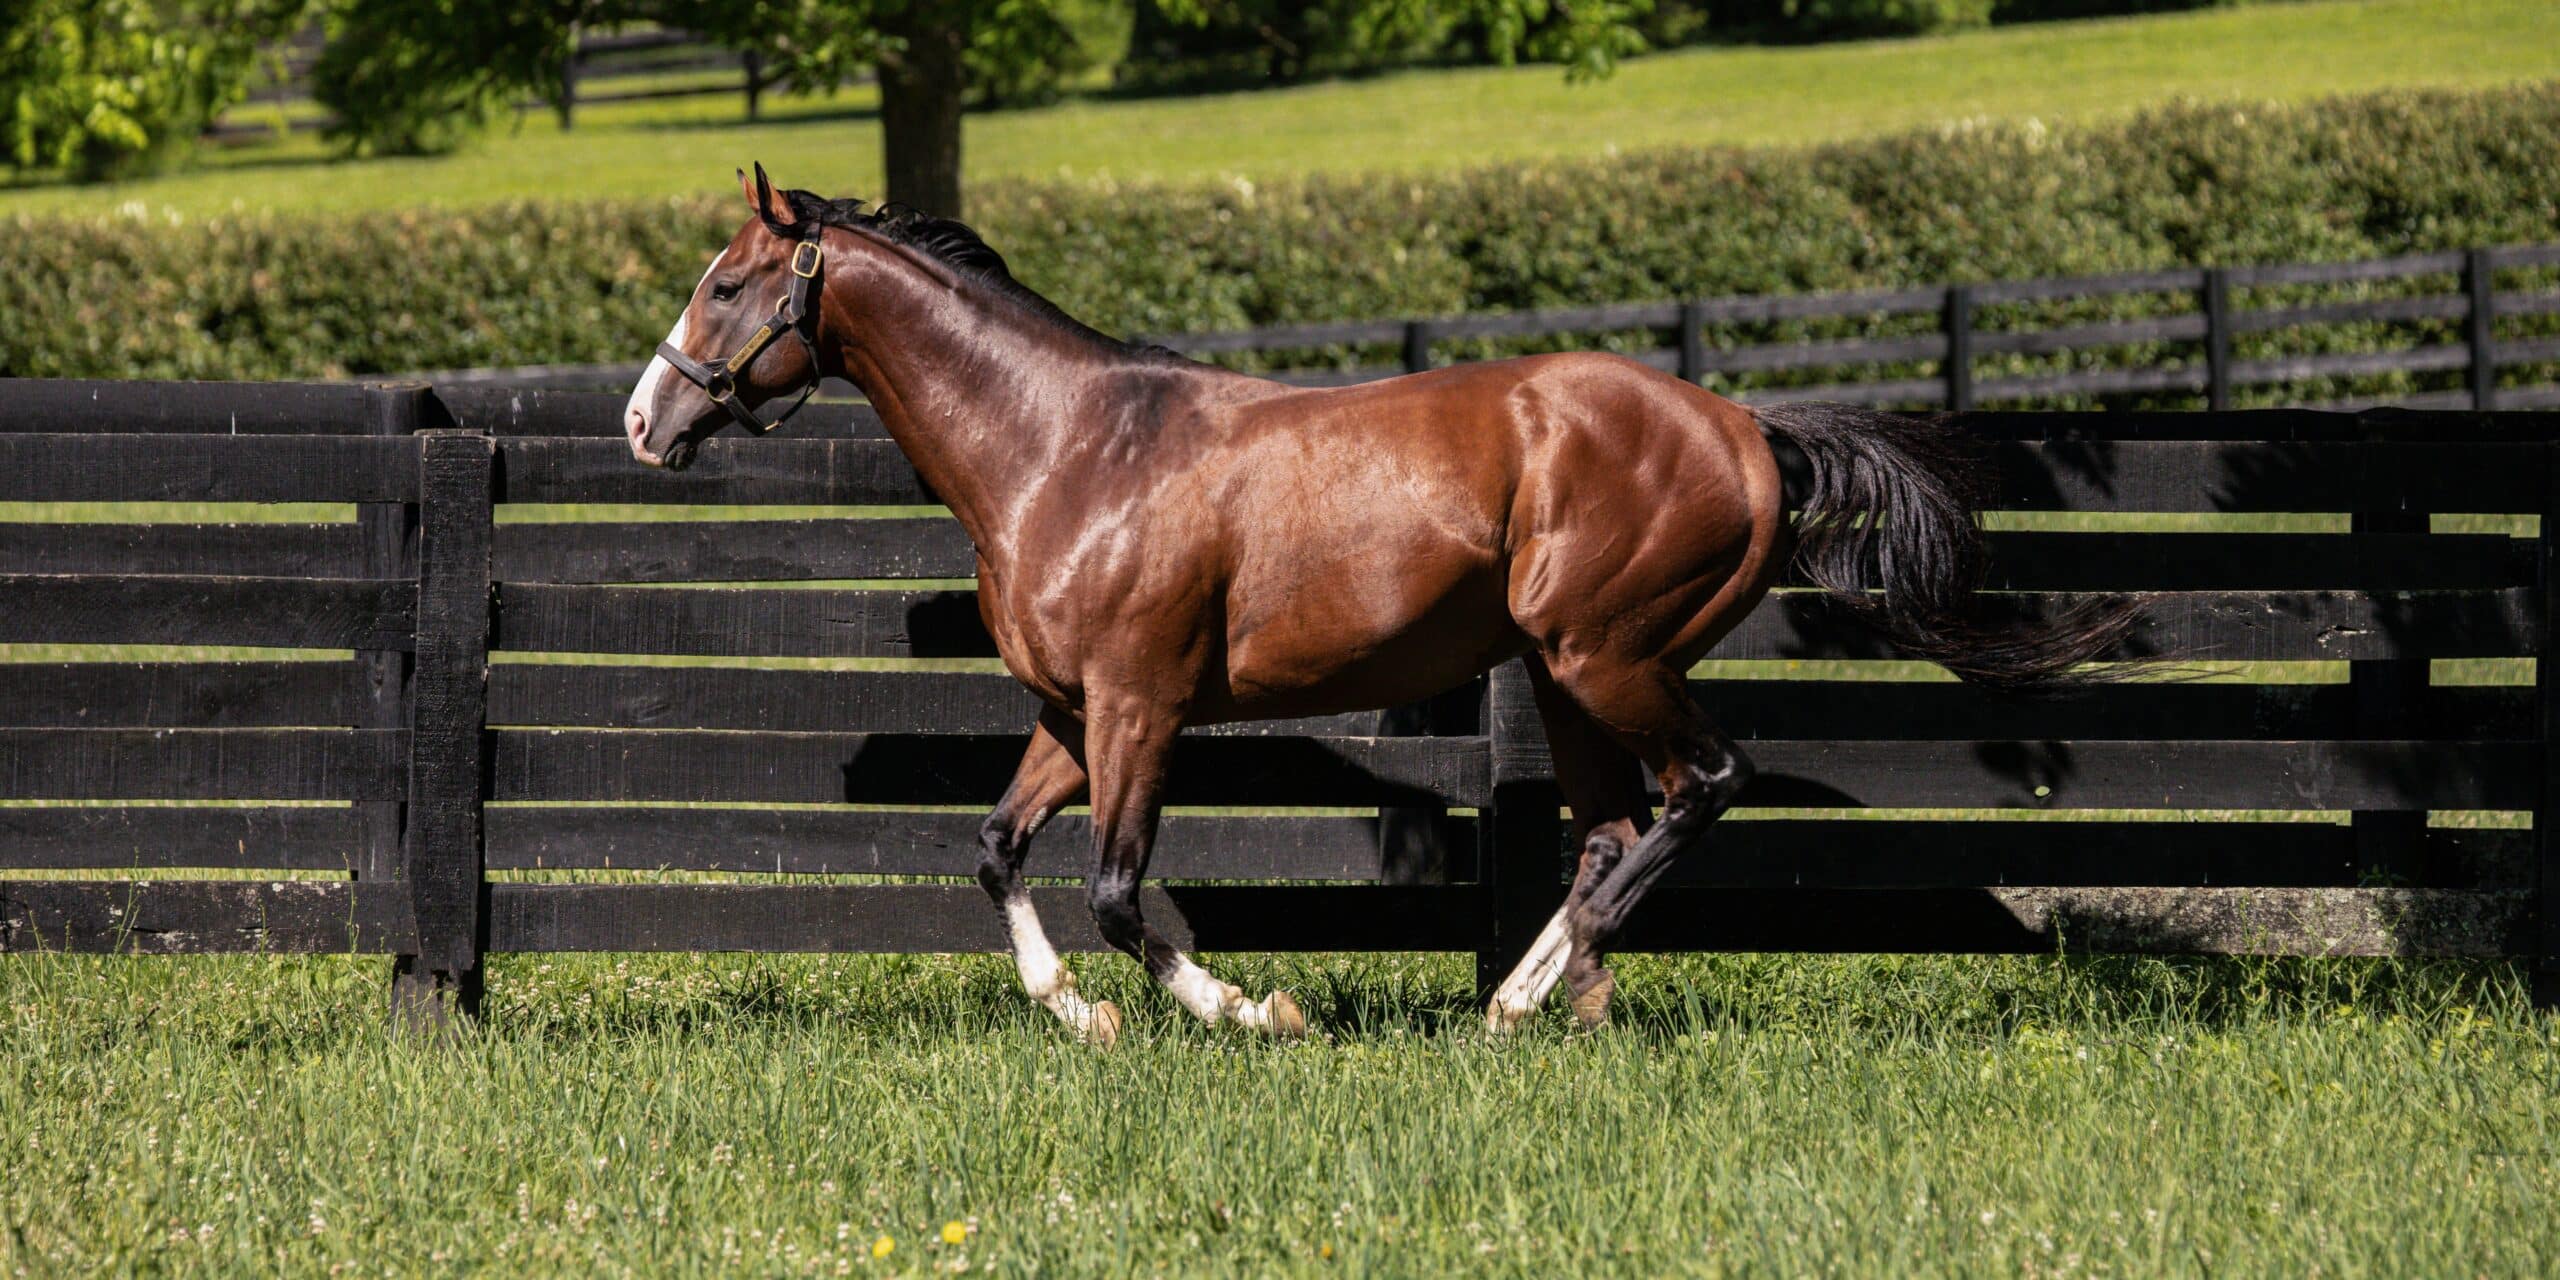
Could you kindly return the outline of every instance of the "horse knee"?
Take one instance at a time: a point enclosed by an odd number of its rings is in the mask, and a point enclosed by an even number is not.
[[[1098,879],[1088,884],[1089,905],[1099,933],[1106,943],[1131,956],[1145,959],[1145,926],[1138,902],[1135,884]]]

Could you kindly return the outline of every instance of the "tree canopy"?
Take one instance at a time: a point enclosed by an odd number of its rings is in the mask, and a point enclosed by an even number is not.
[[[339,12],[315,75],[315,95],[337,115],[333,135],[352,150],[393,151],[441,150],[526,93],[556,97],[580,27],[663,23],[757,55],[778,80],[803,90],[834,89],[868,72],[879,77],[888,199],[946,213],[960,212],[961,115],[972,101],[1017,100],[1044,92],[1092,65],[1090,48],[1078,33],[1095,12],[1129,0],[562,0],[540,5],[491,0],[364,0]],[[1407,46],[1464,23],[1494,59],[1556,61],[1578,78],[1601,75],[1644,44],[1636,23],[1652,6],[1644,0],[1326,0],[1344,39],[1361,46]],[[1171,21],[1198,26],[1256,21],[1269,0],[1146,0]]]

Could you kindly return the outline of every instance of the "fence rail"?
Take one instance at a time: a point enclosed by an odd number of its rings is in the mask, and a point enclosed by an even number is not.
[[[2526,409],[2560,407],[2560,302],[2560,245],[2529,245],[2422,254],[2359,262],[2196,268],[1862,292],[1713,298],[1506,313],[1298,325],[1223,332],[1138,336],[1197,357],[1247,357],[1279,379],[1312,386],[1349,385],[1437,367],[1464,344],[1650,333],[1650,346],[1618,344],[1636,360],[1751,401],[1834,400],[1901,408],[2031,407],[2074,398],[2143,398],[2144,407],[2230,409],[2255,392],[2307,407],[2358,407],[2381,400],[2405,408]],[[603,390],[632,385],[643,366],[632,363],[451,371],[414,375],[447,386]],[[2324,331],[2394,325],[2402,345],[2379,351],[2247,350],[2290,334],[2294,346],[2316,348]],[[2131,298],[2163,314],[2097,321],[2037,314],[2036,307]],[[1751,341],[1739,329],[1781,323],[1862,324],[1860,336]],[[2340,395],[2332,388],[2288,395],[2305,384],[2427,374],[2445,386]],[[2348,286],[2425,290],[2397,295],[2305,302],[2294,296],[2309,288]],[[2039,373],[2002,369],[2026,360],[2068,360],[2072,366]],[[838,382],[832,394],[859,394]]]
[[[43,653],[0,670],[0,950],[363,952],[394,956],[394,1008],[419,1023],[471,1005],[491,950],[999,950],[1003,933],[974,883],[976,825],[1019,757],[1032,700],[996,667],[970,591],[971,548],[861,406],[813,409],[784,438],[715,442],[681,475],[629,463],[615,396],[461,388],[0,382],[0,500],[21,503],[335,503],[344,514],[263,525],[139,507],[0,516],[0,644],[220,646],[212,656]],[[2108,688],[2070,702],[2006,698],[1862,664],[1892,653],[1791,583],[1711,656],[1718,662],[1838,665],[1713,667],[1696,687],[1762,769],[1707,857],[1678,868],[1633,928],[1628,949],[2229,952],[2527,957],[2547,998],[2560,972],[2560,858],[2550,749],[2560,677],[2463,660],[2537,658],[2550,638],[2560,414],[2556,413],[1971,414],[2007,479],[1992,586],[2022,612],[2068,606],[2082,592],[2138,593],[2151,609],[2138,643],[2251,666],[2222,682]],[[1175,937],[1208,949],[1456,950],[1500,970],[1560,898],[1568,854],[1555,784],[1522,675],[1508,666],[1426,707],[1198,731],[1176,760],[1170,816],[1148,910]],[[604,871],[955,878],[928,884],[590,883]],[[636,519],[620,504],[890,506],[862,516]],[[1071,816],[1036,847],[1032,875],[1078,875],[1089,833]],[[1039,891],[1061,946],[1099,948],[1073,888]],[[2532,537],[2438,526],[2425,512],[2539,518]],[[182,867],[288,873],[259,881],[153,879]]]
[[[523,105],[553,110],[566,128],[573,124],[578,106],[736,94],[743,97],[744,119],[759,120],[764,93],[773,83],[761,51],[725,48],[699,33],[670,28],[650,30],[581,34],[562,64],[562,91],[559,97]],[[325,41],[316,25],[301,33],[276,51],[284,74],[277,81],[250,94],[243,105],[273,107],[310,102],[310,73]],[[203,136],[217,141],[240,142],[272,135],[278,125],[225,117],[207,126]],[[730,83],[663,84],[633,89],[610,88],[612,82],[677,73],[731,71],[740,78]],[[327,116],[304,114],[281,119],[281,127],[291,132],[314,132],[328,127]],[[589,87],[599,82],[609,86],[599,93]]]

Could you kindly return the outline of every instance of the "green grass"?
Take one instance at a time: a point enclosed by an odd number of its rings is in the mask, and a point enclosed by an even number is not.
[[[2178,97],[2241,101],[2293,100],[2391,87],[2478,86],[2560,75],[2560,9],[2543,0],[2347,0],[2006,28],[1946,37],[1788,48],[1699,48],[1639,59],[1600,85],[1568,86],[1554,67],[1416,72],[1281,91],[1147,100],[1075,99],[1056,107],[974,115],[968,124],[967,167],[972,178],[1067,178],[1086,181],[1268,179],[1321,171],[1415,171],[1521,159],[1688,145],[1813,143],[1978,119],[2092,121]],[[316,137],[217,153],[199,171],[108,188],[43,183],[0,192],[0,212],[94,210],[134,202],[194,215],[233,210],[349,210],[482,202],[508,198],[674,195],[715,188],[748,159],[762,159],[784,180],[836,192],[878,189],[878,128],[869,89],[832,98],[779,99],[765,124],[745,126],[735,97],[600,106],[583,112],[575,132],[561,134],[547,113],[531,112],[458,157],[329,163]]]
[[[2560,1263],[2559,1021],[2529,1014],[2506,967],[2414,964],[1709,957],[1625,962],[1617,1029],[1567,1036],[1560,1013],[1514,1042],[1480,1034],[1457,958],[1223,960],[1248,986],[1293,985],[1326,1038],[1282,1047],[1192,1026],[1121,959],[1078,961],[1089,986],[1133,1013],[1120,1047],[1101,1053],[1069,1043],[1017,992],[1001,959],[519,957],[498,961],[485,1028],[435,1049],[384,1034],[377,961],[10,958],[0,978],[0,1274],[884,1275],[969,1272],[1005,1275],[2549,1275]]]

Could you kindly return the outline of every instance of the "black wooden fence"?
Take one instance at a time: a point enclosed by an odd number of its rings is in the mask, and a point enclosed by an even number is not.
[[[2309,407],[2357,407],[2379,398],[2399,408],[2531,409],[2560,406],[2560,244],[2445,251],[2366,261],[2170,269],[2097,276],[1978,282],[1867,292],[1739,296],[1443,317],[1337,322],[1222,332],[1141,336],[1199,358],[1241,358],[1282,380],[1314,386],[1355,384],[1510,350],[1523,342],[1584,344],[1615,335],[1623,351],[1654,367],[1752,401],[1829,400],[1902,408],[2031,407],[2133,398],[2150,407],[2225,410],[2251,400]],[[456,371],[417,376],[438,382],[566,389],[625,389],[638,379],[641,363]],[[2436,385],[2371,390],[2375,381],[2396,376]],[[2129,309],[2131,318],[2090,316]]]
[[[563,950],[984,951],[1004,940],[975,883],[769,883],[788,875],[966,877],[977,826],[1019,753],[1031,700],[994,666],[967,589],[972,549],[864,411],[813,409],[776,439],[717,440],[680,476],[629,461],[614,396],[358,386],[0,382],[0,503],[0,537],[0,643],[253,647],[253,653],[14,651],[0,676],[0,951],[365,952],[395,955],[400,1006],[424,1015],[471,999],[484,953]],[[2552,522],[2434,522],[2425,513],[2547,518],[2560,494],[2560,415],[2380,412],[2157,415],[1977,414],[2007,477],[1993,585],[2024,609],[2098,589],[2147,595],[2146,644],[2251,666],[2239,681],[2116,687],[2073,701],[2010,700],[1861,663],[1891,655],[1808,593],[1783,591],[1723,645],[1701,694],[1762,766],[1744,805],[1638,919],[1628,948],[2031,952],[2096,950],[2536,957],[2546,985],[2560,962],[2560,850],[2543,838],[2560,778],[2547,748],[2560,691],[2516,672],[2552,631]],[[1542,738],[1513,668],[1413,714],[1333,717],[1203,732],[1179,755],[1170,817],[1147,908],[1177,938],[1206,949],[1471,951],[1497,969],[1560,897],[1566,850]],[[144,523],[133,503],[333,503],[292,524]],[[864,508],[770,519],[633,520],[630,504]],[[1062,946],[1097,949],[1078,888],[1036,891]],[[1087,832],[1068,818],[1038,844],[1033,875],[1078,875]],[[2099,531],[2049,513],[2202,515],[2171,532]],[[605,870],[777,874],[719,884],[598,875]],[[149,879],[199,867],[291,871],[300,879]]]
[[[723,47],[696,33],[675,29],[650,29],[580,34],[561,66],[561,95],[549,101],[524,104],[552,109],[565,127],[572,125],[578,106],[740,93],[747,122],[758,121],[764,93],[774,81],[762,52]],[[244,105],[256,108],[310,102],[310,74],[325,42],[325,31],[316,23],[269,52],[279,60],[281,76],[248,95]],[[319,131],[332,123],[328,115],[307,113],[261,121],[236,114],[208,125],[203,136],[220,141],[239,142],[271,137],[279,126],[291,132]],[[726,83],[666,78],[673,74],[731,71],[739,78]],[[639,88],[618,87],[611,82],[652,77],[658,82]]]

